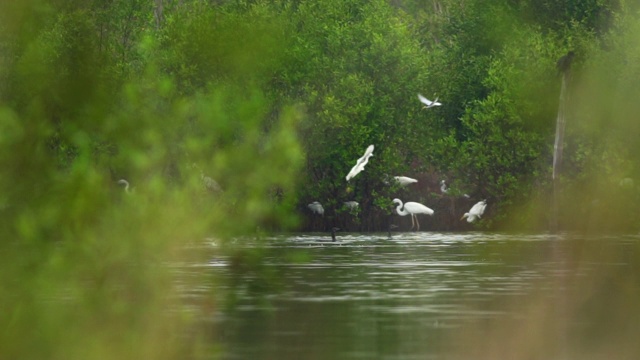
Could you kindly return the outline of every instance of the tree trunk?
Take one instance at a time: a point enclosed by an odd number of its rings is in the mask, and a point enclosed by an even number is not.
[[[155,4],[154,15],[156,23],[156,28],[159,29],[161,25],[163,18],[163,0],[155,0]]]
[[[568,99],[567,90],[568,84],[570,77],[570,69],[566,69],[562,74],[562,82],[559,102],[559,106],[556,123],[556,130],[554,147],[553,166],[552,172],[553,190],[552,210],[550,226],[550,230],[554,232],[558,230],[558,205],[560,193],[560,185],[559,181],[563,154],[564,132],[566,121],[566,103]]]

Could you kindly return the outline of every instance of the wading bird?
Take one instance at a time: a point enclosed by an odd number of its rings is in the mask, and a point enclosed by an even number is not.
[[[124,186],[124,191],[127,193],[129,193],[129,183],[128,181],[124,179],[121,179],[117,181],[117,184],[120,185]]]
[[[390,239],[392,238],[392,234],[391,231],[399,226],[395,225],[396,224],[389,224],[388,229],[388,238]]]
[[[355,201],[346,201],[348,202],[344,202],[344,204],[347,208],[351,210],[356,209],[359,205],[359,203]]]
[[[418,181],[418,180],[411,178],[403,176],[394,176],[395,180],[402,186],[406,186],[412,183],[417,183]]]
[[[473,206],[468,213],[466,213],[462,216],[461,220],[465,218],[467,218],[467,222],[471,223],[471,222],[475,221],[476,218],[480,219],[484,212],[487,205],[486,200],[482,200],[474,205]]]
[[[440,188],[441,192],[445,194],[449,191],[448,187],[446,185],[445,180],[441,180],[440,185],[441,185]]]
[[[332,242],[336,242],[337,241],[336,238],[336,231],[340,230],[339,228],[335,227],[334,226],[331,230]]]
[[[311,202],[313,203],[308,204],[308,208],[314,213],[316,213],[320,215],[323,215],[324,213],[324,209],[322,205],[317,201]]]
[[[426,105],[423,107],[426,109],[437,106],[441,106],[442,104],[438,102],[438,98],[437,98],[433,101],[430,100],[426,98],[420,94],[418,94],[419,101]]]
[[[374,145],[370,145],[363,156],[357,160],[356,164],[351,170],[346,177],[347,182],[348,181],[359,173],[364,170],[365,165],[367,164],[370,157],[373,156]]]
[[[205,175],[203,171],[194,163],[193,162],[192,167],[198,170],[199,170],[201,180],[206,190],[210,192],[223,192],[223,191],[221,187],[215,180],[210,177]]]
[[[400,216],[404,216],[410,214],[412,219],[412,225],[411,230],[417,224],[417,232],[420,229],[418,220],[416,214],[422,214],[433,215],[434,211],[426,206],[422,204],[414,202],[408,202],[404,203],[400,200],[396,198],[392,201],[399,206],[395,209]]]

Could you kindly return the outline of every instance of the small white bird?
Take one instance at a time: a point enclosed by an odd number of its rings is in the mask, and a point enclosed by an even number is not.
[[[422,204],[414,202],[410,202],[404,203],[400,200],[396,198],[392,201],[399,206],[395,209],[400,216],[404,216],[410,214],[412,218],[412,225],[411,230],[417,223],[417,232],[420,229],[418,220],[416,214],[422,214],[433,215],[434,211],[426,206]]]
[[[430,100],[426,98],[420,94],[418,94],[418,97],[420,101],[424,104],[425,104],[424,108],[427,109],[437,106],[441,106],[442,104],[438,102],[438,98],[437,98],[433,101]]]
[[[314,213],[316,213],[320,215],[323,215],[324,213],[324,209],[322,205],[317,201],[311,202],[313,203],[308,204],[308,208]]]
[[[355,201],[346,201],[348,202],[344,202],[344,205],[351,210],[352,210],[358,207],[359,205],[359,203]]]
[[[411,178],[403,176],[394,176],[395,180],[402,186],[406,186],[412,183],[417,183],[418,181],[418,180]]]
[[[487,205],[486,200],[482,200],[474,205],[473,206],[468,213],[466,213],[462,216],[461,220],[465,218],[467,218],[467,222],[471,223],[472,222],[476,220],[476,218],[480,219],[484,212]]]
[[[356,164],[351,170],[346,177],[347,182],[348,181],[359,173],[364,170],[365,165],[367,164],[370,157],[373,156],[374,145],[370,145],[363,156],[357,160]]]
[[[448,187],[446,185],[445,180],[441,180],[440,185],[441,185],[440,188],[441,192],[445,194],[449,191]]]

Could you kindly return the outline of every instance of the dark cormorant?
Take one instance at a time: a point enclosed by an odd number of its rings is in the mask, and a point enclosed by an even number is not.
[[[338,241],[336,239],[336,234],[335,236],[336,231],[340,230],[339,228],[335,227],[334,226],[331,230],[332,241],[334,242]]]
[[[392,229],[394,229],[398,227],[397,225],[393,224],[389,224],[388,231],[388,238],[391,239],[392,237],[391,233]]]

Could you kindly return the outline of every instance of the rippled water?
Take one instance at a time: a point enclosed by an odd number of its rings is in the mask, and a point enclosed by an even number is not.
[[[611,306],[630,316],[629,321],[639,320],[640,286],[637,275],[628,276],[638,269],[640,236],[596,236],[469,233],[423,233],[395,233],[391,239],[385,234],[338,234],[338,242],[332,243],[329,234],[295,234],[263,239],[264,246],[259,252],[263,260],[250,265],[214,250],[206,264],[197,264],[217,278],[211,289],[186,289],[194,296],[218,296],[222,305],[209,322],[212,329],[211,343],[221,345],[223,359],[409,359],[578,358],[588,354],[610,355],[605,345],[596,346],[589,341],[607,336],[601,328],[616,327],[617,339],[640,329],[640,320],[622,331],[619,325],[627,319],[608,319]],[[617,346],[619,358],[636,355],[632,344]],[[243,257],[258,253],[258,247],[246,244]],[[611,278],[621,283],[609,289]]]

